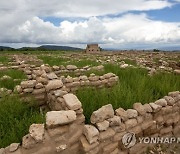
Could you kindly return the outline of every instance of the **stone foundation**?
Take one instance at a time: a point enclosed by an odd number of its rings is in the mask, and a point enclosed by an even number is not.
[[[152,103],[142,105],[141,103],[136,103],[133,105],[133,109],[124,110],[123,108],[113,109],[111,104],[106,105],[93,112],[90,120],[92,124],[84,124],[85,117],[84,117],[81,103],[74,94],[68,93],[63,95],[65,110],[47,112],[46,117],[46,124],[32,124],[29,129],[29,134],[28,134],[22,138],[22,144],[14,143],[7,147],[0,150],[0,154],[7,154],[11,153],[18,154],[51,154],[55,153],[70,154],[78,154],[82,153],[91,154],[116,154],[120,153],[127,154],[139,154],[145,152],[149,146],[151,149],[155,144],[147,144],[139,143],[138,138],[141,137],[168,137],[172,136],[176,137],[180,137],[180,91],[174,91],[176,92],[171,92],[166,96]],[[129,132],[131,133],[135,133],[136,139],[136,144],[126,149],[122,141],[123,136]],[[46,85],[46,89],[52,91],[51,86]]]

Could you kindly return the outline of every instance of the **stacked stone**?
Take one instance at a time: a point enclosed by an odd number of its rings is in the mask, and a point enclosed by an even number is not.
[[[142,153],[146,151],[148,147],[152,148],[155,144],[149,144],[137,143],[132,147],[128,148],[130,149],[125,148],[122,142],[122,139],[125,134],[129,132],[135,133],[136,138],[141,137],[158,137],[156,136],[164,137],[171,136],[180,137],[180,91],[170,92],[167,96],[152,103],[142,105],[141,103],[136,103],[133,105],[133,109],[124,110],[123,108],[119,108],[115,110],[115,116],[113,111],[112,105],[108,104],[93,112],[91,116],[91,123],[94,125],[85,125],[84,132],[83,131],[84,136],[81,137],[81,145],[84,153],[119,153],[117,152],[123,153],[127,153],[131,154]]]
[[[76,123],[77,117],[76,112],[72,110],[67,110],[69,111],[55,111],[47,112],[46,117],[46,124],[32,124],[29,129],[29,133],[22,138],[22,145],[19,144],[21,143],[13,143],[9,146],[5,148],[0,149],[0,153],[3,154],[7,154],[11,153],[18,154],[40,154],[61,153],[78,153],[79,151],[79,144],[78,140],[82,134],[83,126]]]
[[[113,140],[114,136],[116,132],[115,132],[114,128],[120,127],[121,123],[121,118],[118,116],[114,115],[114,111],[111,104],[109,104],[102,107],[96,111],[95,110],[91,116],[91,123],[94,125],[85,125],[83,134],[85,135],[81,137],[81,142],[82,148],[84,153],[94,153],[92,154],[101,153],[105,154],[114,153],[118,153],[118,141]]]
[[[81,104],[81,103],[75,95],[67,92],[67,88],[65,87],[60,79],[56,79],[54,80],[50,80],[48,84],[47,84],[45,88],[46,88],[47,96],[47,103],[50,109],[53,110],[57,111],[60,110],[72,110],[76,112],[78,121],[79,123],[83,123],[85,118],[84,119],[83,110]]]
[[[15,87],[15,91],[16,91],[21,95],[24,97],[28,97],[30,96],[26,94],[31,94],[37,101],[38,99],[37,103],[39,103],[36,105],[40,106],[46,103],[46,92],[43,84],[41,83],[39,83],[35,80],[29,80],[25,81],[22,81],[20,85],[18,85]]]
[[[63,154],[68,153],[72,153],[76,154],[80,153],[93,154],[116,154],[120,153],[125,154],[140,154],[146,151],[148,146],[152,147],[153,145],[149,144],[137,143],[132,147],[126,149],[122,143],[123,135],[129,132],[135,133],[136,137],[153,137],[157,136],[164,137],[171,136],[180,137],[180,91],[170,92],[167,96],[152,103],[142,105],[141,103],[136,103],[133,105],[133,109],[124,110],[123,108],[119,108],[114,111],[111,104],[106,105],[93,112],[90,119],[92,124],[84,125],[84,118],[82,112],[82,105],[75,95],[69,93],[64,95],[62,97],[68,110],[56,111],[51,111],[46,114],[46,124],[34,124],[30,126],[29,132],[30,133],[23,137],[22,144],[14,143],[7,147],[0,149],[0,153],[5,154],[13,153],[16,154],[38,154],[61,153]],[[51,80],[46,88],[50,90],[58,83],[51,83],[56,80]]]
[[[62,74],[71,73],[75,73],[76,75],[80,75],[85,72],[88,71],[92,70],[96,70],[100,71],[104,70],[104,66],[102,65],[92,67],[88,66],[85,66],[81,68],[76,67],[78,66],[72,65],[67,65],[66,67],[62,65],[58,66],[53,66],[52,68],[56,75],[58,75],[58,76]]]
[[[68,91],[69,92],[74,92],[80,88],[78,87],[85,86],[90,86],[98,88],[107,87],[111,87],[118,82],[119,78],[115,74],[111,73],[107,73],[102,76],[98,76],[94,74],[90,74],[90,76],[88,77],[84,75],[82,76],[73,78],[69,76],[67,78],[63,78],[61,77],[64,84],[67,87]]]
[[[63,95],[67,94],[66,88],[63,85],[62,81],[59,79],[55,79],[53,80],[49,80],[48,84],[45,86],[47,94],[47,103],[50,109],[53,110],[57,111],[58,110],[65,110],[66,108],[65,101],[64,103]]]
[[[55,75],[55,77],[53,76],[54,74],[51,74],[49,66],[41,65],[40,69],[39,67],[30,66],[32,67],[23,67],[23,70],[26,74],[31,80],[23,81],[22,80],[21,84],[15,87],[15,91],[16,91],[22,95],[22,96],[26,96],[26,94],[32,94],[37,101],[38,99],[38,104],[36,105],[42,105],[46,104],[46,92],[45,87],[50,79],[55,79],[53,78],[58,77]]]
[[[26,75],[29,80],[32,80],[33,79],[32,74],[32,72],[31,67],[27,67],[23,69],[23,71]]]
[[[68,92],[73,92],[77,90],[80,86],[80,79],[77,77],[73,78],[69,76],[66,76],[68,77],[63,80],[65,85],[68,90]]]

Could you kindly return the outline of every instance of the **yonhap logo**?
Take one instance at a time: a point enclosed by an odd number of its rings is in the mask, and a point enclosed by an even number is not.
[[[136,141],[135,133],[129,132],[125,134],[122,138],[122,142],[125,148],[129,148],[135,145]]]

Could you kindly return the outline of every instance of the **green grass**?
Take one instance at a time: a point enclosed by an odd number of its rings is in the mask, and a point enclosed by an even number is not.
[[[26,76],[25,75],[22,71],[11,69],[7,70],[5,70],[0,72],[0,78],[4,76],[5,75],[10,76],[12,79],[2,80],[0,80],[0,88],[4,88],[2,87],[13,90],[16,85],[20,84],[20,83],[22,79],[26,79]],[[13,79],[20,79],[18,81],[14,81]]]
[[[59,57],[57,58],[50,56],[38,56],[39,59],[44,60],[42,61],[46,64],[49,64],[51,66],[58,65],[56,66],[65,65],[63,66],[72,65],[76,65],[78,67],[83,67],[88,65],[93,66],[101,65],[97,62],[92,60],[85,59],[85,58],[78,60],[72,60],[67,58],[63,58]]]
[[[112,65],[108,64],[109,65],[105,65],[105,71],[102,73],[112,72],[119,76],[120,80],[118,84],[111,88],[96,89],[92,88],[84,88],[80,89],[77,91],[77,95],[81,102],[83,106],[84,112],[86,118],[86,122],[89,123],[89,120],[92,113],[94,111],[106,104],[112,104],[115,110],[116,109],[120,107],[121,107],[125,109],[132,108],[132,106],[135,102],[148,103],[152,102],[166,95],[171,91],[180,90],[180,79],[178,75],[165,73],[161,73],[157,74],[152,77],[151,77],[147,75],[147,71],[143,69],[139,69],[131,68],[121,69],[117,66]]]
[[[122,60],[127,64],[133,65],[136,66],[137,65],[135,60],[125,59]]]
[[[0,55],[0,63],[6,64],[10,61],[9,60],[7,56],[4,56]]]
[[[101,64],[97,62],[92,60],[82,59],[78,61],[74,61],[74,60],[70,62],[69,62],[65,65],[69,64],[74,65],[80,68],[85,66],[89,66],[87,65],[92,66],[97,66]]]
[[[65,65],[63,64],[69,59],[59,57],[57,58],[50,56],[38,56],[39,59],[43,60],[44,64],[49,64],[51,66],[57,65],[57,66],[61,65]]]
[[[22,137],[28,133],[29,127],[31,124],[36,123],[42,123],[46,120],[44,120],[44,115],[40,114],[39,110],[38,108],[34,108],[29,106],[20,100],[18,96],[8,96],[0,99],[0,148],[5,147],[12,143],[17,143],[22,141]]]

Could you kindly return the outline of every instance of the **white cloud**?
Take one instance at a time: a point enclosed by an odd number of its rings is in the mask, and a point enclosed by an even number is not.
[[[66,44],[70,43],[75,44],[90,43],[96,42],[104,44],[121,44],[125,43],[126,44],[135,43],[139,44],[144,43],[148,44],[171,43],[177,43],[180,39],[180,23],[171,23],[151,20],[144,14],[138,15],[128,14],[118,18],[100,18],[92,17],[82,22],[75,22],[65,21],[61,22],[59,27],[54,26],[51,22],[45,22],[41,19],[37,17],[33,17],[32,19],[25,22],[17,28],[19,30],[15,31],[11,30],[11,35],[6,37],[12,37],[6,40],[18,40],[18,42],[37,43],[49,43]],[[5,39],[0,36],[0,40]]]
[[[172,4],[166,0],[132,0],[124,1],[126,0],[121,1],[117,0],[75,0],[77,1],[71,0],[50,0],[52,1],[46,0],[10,0],[12,1],[1,0],[0,2],[1,14],[4,10],[7,14],[7,10],[9,12],[13,12],[13,13],[18,11],[38,16],[49,16],[68,17],[66,16],[73,17],[86,17],[103,15],[120,13],[132,10],[146,10],[161,9],[166,7],[170,7]]]
[[[160,9],[174,5],[167,0],[131,0],[127,1],[109,0],[89,0],[91,1],[83,0],[68,0],[64,1],[60,0],[40,0],[36,1],[28,0],[11,0],[11,2],[4,0],[0,0],[0,34],[0,43],[14,43],[47,44],[79,44],[92,42],[96,42],[108,45],[136,43],[146,43],[150,44],[167,43],[177,43],[180,39],[180,23],[171,23],[159,21],[154,21],[150,19],[144,14],[137,15],[129,14],[116,18],[105,17],[109,14],[113,14],[113,15],[126,12],[133,10],[137,10],[137,11]],[[47,16],[60,17],[84,17],[86,20],[71,22],[67,20],[62,21],[58,26],[53,25],[53,23],[44,21],[39,17],[49,17]],[[100,18],[96,16],[104,16]]]

